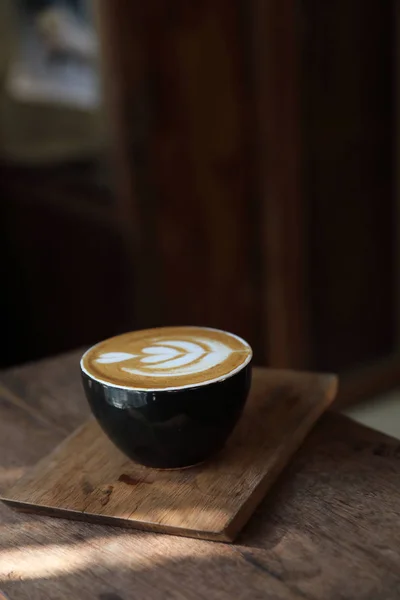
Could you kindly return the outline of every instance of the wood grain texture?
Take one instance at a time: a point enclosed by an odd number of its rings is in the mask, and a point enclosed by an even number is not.
[[[392,3],[377,6],[373,0],[282,2],[278,0],[206,0],[199,2],[160,0],[99,0],[109,113],[119,172],[118,212],[132,246],[136,285],[136,313],[140,325],[192,322],[236,330],[253,344],[258,362],[279,367],[351,369],[363,361],[372,361],[394,349],[393,265],[393,162],[391,158],[393,125],[392,52]],[[371,281],[377,283],[371,295]]]
[[[389,355],[396,351],[396,292],[395,243],[397,239],[394,198],[394,143],[396,95],[394,87],[394,2],[381,3],[378,8],[374,0],[322,2],[318,0],[304,0],[298,4],[303,36],[302,50],[303,138],[303,187],[308,206],[309,221],[307,243],[310,358],[310,363],[315,370],[333,369],[341,374]]]
[[[43,459],[32,471],[1,498],[12,506],[23,510],[111,524],[135,527],[139,529],[231,542],[243,526],[317,419],[332,401],[336,392],[336,377],[297,373],[288,374],[284,385],[280,373],[263,369],[255,369],[251,393],[243,416],[226,448],[213,460],[192,469],[173,471],[157,471],[140,466],[126,459],[103,434],[95,421],[91,420],[76,432],[49,456]]]
[[[50,427],[48,422],[42,415],[26,410],[24,404],[14,403],[14,397],[0,385],[0,446],[1,450],[0,459],[0,492],[11,485],[24,474],[28,467],[32,467],[45,455],[52,451],[60,439],[59,432]]]
[[[186,600],[246,600],[250,598],[258,600],[339,600],[398,600],[400,589],[400,555],[398,541],[398,525],[400,517],[400,442],[354,423],[343,417],[327,414],[317,425],[269,495],[261,504],[234,546],[178,537],[143,533],[135,531],[17,513],[0,504],[0,587],[14,600],[32,600],[76,598],[80,600]],[[21,446],[20,439],[0,437],[0,461],[7,449],[10,458],[23,456],[24,450],[28,461],[32,448],[30,444]],[[21,417],[20,409],[9,403],[8,419],[17,428]],[[34,366],[29,366],[29,380],[35,380]],[[78,379],[75,370],[70,370],[70,379]],[[280,386],[286,382],[286,373],[282,372]],[[42,416],[49,421],[44,403]],[[21,377],[27,382],[28,378],[21,369]],[[58,430],[52,434],[60,440]],[[28,395],[24,400],[29,407]]]
[[[83,350],[42,361],[12,368],[0,373],[0,491],[11,485],[39,460],[54,449],[62,439],[73,432],[76,427],[82,424],[90,413],[83,391],[79,375],[79,360]]]
[[[262,258],[262,302],[260,321],[264,326],[264,343],[268,365],[284,368],[309,368],[306,292],[306,204],[302,195],[301,174],[301,85],[298,7],[296,3],[277,0],[252,0],[244,4],[250,24],[249,39],[249,67],[252,75],[255,125],[253,134],[255,139],[257,151],[254,157],[256,164],[255,175],[260,219],[258,242]]]
[[[266,498],[260,505],[234,546],[186,538],[161,535],[17,513],[0,503],[0,588],[14,600],[64,600],[69,597],[84,600],[187,600],[300,600],[398,600],[400,593],[400,554],[398,540],[398,525],[400,518],[400,445],[398,441],[354,423],[344,417],[327,413],[319,422]],[[10,475],[15,465],[30,465],[46,453],[53,440],[55,445],[65,435],[53,424],[54,408],[49,401],[40,402],[40,385],[46,380],[55,399],[60,397],[56,379],[76,386],[79,404],[79,374],[76,369],[76,358],[66,356],[13,370],[11,379],[8,372],[0,374],[0,381],[10,381],[16,404],[9,398],[0,405],[0,422],[6,422],[0,436],[0,463]],[[77,405],[72,392],[64,410],[66,421],[77,422]],[[291,374],[283,371],[279,375],[278,387],[287,384]],[[41,429],[43,438],[47,427],[47,441],[42,445],[35,439]],[[17,388],[27,395],[19,397],[15,392]],[[51,366],[58,373],[53,379]],[[67,417],[70,405],[73,417]]]
[[[33,363],[12,368],[0,373],[0,384],[8,398],[27,410],[36,418],[46,422],[63,437],[73,432],[89,415],[90,411],[81,385],[79,363],[84,349],[74,352]]]
[[[117,4],[108,0],[98,0],[110,106],[110,117],[115,129],[114,143],[118,148],[120,172],[119,210],[131,237],[135,239],[137,259],[136,275],[138,279],[136,308],[139,322],[144,326],[159,324],[199,323],[234,331],[250,341],[260,359],[262,342],[256,316],[259,304],[256,235],[255,201],[252,176],[252,108],[246,70],[247,57],[243,49],[241,3],[228,0],[205,0],[201,3],[163,0],[138,1],[122,0]]]

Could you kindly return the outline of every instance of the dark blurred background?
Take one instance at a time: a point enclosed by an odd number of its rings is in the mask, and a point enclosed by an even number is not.
[[[0,6],[0,121],[1,367],[81,347],[125,330],[165,324],[197,324],[229,329],[251,341],[258,364],[340,372],[345,392],[352,399],[380,391],[400,383],[400,246],[398,239],[400,220],[398,100],[399,77],[398,56],[399,21],[395,1],[365,0],[121,0],[2,0]]]

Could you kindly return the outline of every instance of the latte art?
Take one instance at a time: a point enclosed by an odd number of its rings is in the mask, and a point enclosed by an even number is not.
[[[174,389],[207,383],[221,379],[237,371],[250,361],[252,354],[250,346],[240,338],[226,332],[204,328],[175,327],[135,332],[116,337],[101,343],[89,350],[82,359],[82,368],[91,376],[101,381],[123,387],[139,389]]]
[[[186,375],[207,370],[223,362],[230,355],[231,350],[223,344],[218,342],[198,339],[193,341],[169,340],[161,342],[155,342],[156,346],[144,347],[141,354],[137,355],[126,353],[103,353],[95,362],[105,364],[129,361],[129,366],[125,366],[121,369],[128,373],[144,376],[159,377],[174,377],[178,375]]]

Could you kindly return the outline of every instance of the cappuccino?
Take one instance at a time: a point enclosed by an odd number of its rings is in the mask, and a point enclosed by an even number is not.
[[[122,388],[147,391],[166,390],[174,390],[199,386],[224,380],[238,372],[249,363],[252,357],[252,350],[248,343],[236,335],[221,330],[199,327],[166,327],[132,332],[108,339],[90,348],[82,357],[81,368],[88,376],[104,384]]]

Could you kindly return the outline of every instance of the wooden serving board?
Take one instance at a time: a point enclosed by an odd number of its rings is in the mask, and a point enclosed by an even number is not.
[[[88,421],[11,488],[1,499],[10,506],[26,511],[159,532],[228,542],[232,542],[319,417],[334,399],[337,387],[336,376],[287,372],[287,383],[282,384],[282,372],[263,369],[254,369],[252,389],[243,416],[224,450],[212,460],[202,465],[184,470],[162,471],[145,468],[129,460],[113,446],[94,420]]]

